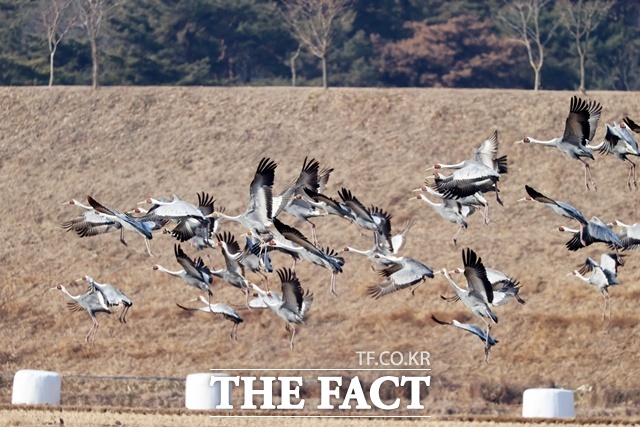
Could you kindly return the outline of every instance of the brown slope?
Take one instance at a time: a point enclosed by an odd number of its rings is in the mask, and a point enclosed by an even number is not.
[[[634,357],[640,349],[636,296],[640,294],[637,254],[631,252],[619,276],[622,285],[612,289],[613,319],[600,322],[602,299],[596,290],[567,275],[588,256],[600,259],[601,246],[570,253],[563,246],[570,236],[552,230],[565,221],[543,206],[518,202],[527,183],[546,195],[576,205],[586,216],[632,223],[638,219],[638,192],[625,189],[626,169],[618,159],[597,157],[593,170],[599,192],[585,192],[581,165],[554,149],[512,144],[526,135],[548,140],[562,133],[571,92],[387,89],[195,88],[102,88],[95,93],[87,88],[0,88],[0,177],[4,196],[0,280],[0,301],[16,298],[0,307],[3,346],[0,350],[0,372],[40,368],[68,373],[182,376],[214,367],[358,367],[357,351],[430,351],[435,388],[464,387],[460,402],[429,397],[431,406],[442,412],[454,402],[462,410],[484,411],[491,404],[476,390],[482,384],[521,387],[556,385],[573,388],[590,383],[600,391],[640,386],[640,371]],[[428,315],[477,322],[462,305],[443,302],[438,295],[452,292],[440,275],[419,288],[414,297],[405,291],[374,301],[365,297],[365,288],[379,280],[364,259],[348,253],[343,274],[338,275],[338,301],[329,295],[329,271],[300,263],[298,273],[303,286],[316,294],[307,324],[301,326],[291,353],[282,322],[269,312],[247,312],[236,343],[228,341],[229,323],[183,312],[174,305],[196,297],[194,290],[177,279],[146,269],[157,263],[177,270],[170,237],[157,235],[151,243],[157,259],[147,257],[141,236],[125,233],[130,247],[121,246],[115,234],[81,239],[63,230],[56,222],[82,212],[60,202],[89,194],[106,205],[125,211],[148,197],[178,195],[195,203],[197,192],[208,191],[231,215],[245,210],[249,183],[261,157],[267,155],[277,162],[275,193],[296,177],[305,156],[315,156],[323,165],[334,167],[327,193],[334,197],[343,185],[367,205],[375,204],[392,213],[397,228],[409,217],[416,221],[403,252],[436,269],[461,266],[461,249],[469,245],[490,265],[521,280],[526,306],[511,304],[496,310],[501,322],[491,332],[501,341],[492,351],[490,367],[482,364],[482,343],[473,337],[432,323]],[[466,159],[497,128],[500,134],[500,153],[509,155],[509,173],[499,182],[505,206],[500,208],[490,194],[492,225],[483,227],[480,215],[472,216],[455,249],[450,240],[456,229],[423,204],[408,200],[434,162],[453,163]],[[127,326],[119,325],[115,316],[102,316],[95,348],[82,343],[91,323],[87,314],[66,312],[64,294],[44,291],[58,283],[69,283],[85,274],[118,285],[134,302]],[[333,218],[316,219],[320,243],[340,250],[346,244],[367,249],[371,243],[350,226]],[[640,99],[616,92],[595,92],[590,95],[604,106],[596,143],[604,136],[604,123],[640,112]],[[215,284],[215,299],[240,303],[243,296],[226,284]],[[287,216],[286,220],[309,236],[309,228]],[[216,251],[210,253],[216,268],[222,268],[222,256]],[[290,266],[288,257],[276,257],[277,266]],[[229,222],[226,228],[238,235],[244,231]],[[79,285],[68,285],[76,295],[85,289]]]

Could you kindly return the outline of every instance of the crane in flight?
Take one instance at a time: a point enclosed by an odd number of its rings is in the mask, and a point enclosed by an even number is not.
[[[181,278],[185,283],[207,293],[210,299],[212,292],[209,286],[213,283],[213,275],[210,269],[206,266],[201,258],[193,260],[184,252],[179,244],[174,244],[174,252],[177,262],[183,267],[179,271],[169,270],[162,266],[157,264],[151,268],[155,271],[161,271],[170,275]]]
[[[275,171],[277,164],[268,157],[263,157],[259,163],[250,186],[248,207],[244,212],[236,216],[230,216],[222,212],[214,212],[214,216],[220,217],[240,224],[255,236],[268,235],[272,224],[273,214],[273,186],[275,178]]]
[[[60,290],[72,300],[67,303],[69,309],[73,312],[87,311],[93,322],[93,324],[89,332],[85,338],[85,342],[88,343],[90,336],[92,345],[95,345],[95,338],[99,325],[96,316],[97,313],[103,312],[111,315],[111,313],[101,293],[94,289],[90,289],[87,293],[75,296],[69,293],[65,286],[59,284],[55,287],[49,290]]]
[[[462,323],[454,319],[449,322],[442,321],[438,319],[432,314],[431,319],[437,323],[443,325],[450,325],[469,332],[474,335],[478,337],[481,341],[485,343],[485,348],[484,350],[485,356],[484,360],[486,364],[489,364],[489,354],[491,347],[500,342],[490,335],[488,335],[486,331],[476,325]]]
[[[205,304],[205,306],[197,308],[191,308],[176,304],[179,307],[184,310],[191,311],[201,311],[214,314],[219,314],[223,316],[223,318],[233,323],[232,329],[230,334],[230,338],[237,341],[237,331],[238,325],[244,321],[235,309],[226,304],[222,303],[211,304],[203,295],[199,295],[198,298],[192,301],[199,301]]]
[[[438,272],[445,276],[461,301],[477,316],[487,325],[486,336],[490,335],[491,324],[485,319],[490,318],[494,323],[498,324],[498,318],[492,311],[490,307],[493,301],[493,288],[487,277],[487,273],[481,259],[472,249],[468,248],[462,251],[462,255],[464,268],[464,275],[467,281],[467,285],[463,288],[459,287],[452,279],[447,269],[444,268]]]
[[[420,285],[428,278],[434,278],[433,270],[421,262],[412,258],[403,256],[398,257],[376,253],[374,257],[384,259],[392,265],[377,271],[379,275],[385,278],[381,283],[368,287],[367,290],[368,295],[376,299],[405,288],[409,288],[416,284]],[[417,288],[412,289],[412,295]]]
[[[121,225],[120,242],[126,246],[128,245],[124,239],[124,230],[127,230],[135,232],[141,235],[145,238],[145,246],[150,256],[154,256],[151,251],[150,245],[150,241],[153,237],[151,231],[157,228],[156,223],[152,221],[146,221],[120,212],[112,208],[106,207],[98,202],[89,195],[87,195],[87,199],[90,205],[94,208],[96,212],[115,222],[117,222]]]
[[[151,203],[152,207],[140,219],[144,221],[163,222],[162,227],[169,221],[177,223],[170,232],[172,236],[177,238],[181,242],[189,240],[196,236],[207,236],[210,229],[216,227],[210,223],[215,222],[215,218],[210,217],[214,210],[214,206],[215,200],[208,194],[203,192],[197,194],[198,200],[197,206],[180,198],[180,197],[174,194],[172,199],[168,200],[164,198],[155,199],[150,197],[145,201],[139,203]]]
[[[75,199],[71,199],[63,203],[63,205],[69,205],[78,206],[86,211],[81,215],[64,222],[60,221],[60,225],[68,232],[73,230],[79,237],[86,237],[98,235],[121,229],[121,224],[99,213],[96,213],[93,207],[83,204]]]
[[[498,270],[486,267],[487,278],[491,284],[493,291],[493,299],[491,306],[496,307],[504,305],[515,298],[521,305],[525,305],[527,303],[518,295],[521,288],[519,281]],[[440,297],[446,301],[451,302],[459,300],[459,297],[457,295],[450,297],[442,296]],[[449,273],[459,274],[464,273],[464,269],[460,268],[457,268]]]
[[[507,155],[497,158],[498,142],[498,135],[497,130],[476,149],[474,159],[466,160],[456,164],[446,164],[438,163],[426,170],[456,169],[450,176],[444,176],[438,173],[434,175],[435,181],[433,185],[438,192],[443,194],[445,198],[453,198],[457,199],[471,196],[478,192],[486,193],[492,191],[496,192],[496,200],[502,205],[497,184],[501,174],[507,173]]]
[[[590,149],[596,150],[603,155],[612,154],[617,158],[623,161],[629,165],[629,169],[627,181],[627,186],[631,191],[631,181],[637,190],[636,173],[636,164],[629,159],[629,156],[640,156],[638,145],[633,136],[627,127],[626,121],[631,119],[626,118],[624,123],[613,122],[613,127],[606,123],[606,131],[605,138],[600,144],[593,146],[587,144]]]
[[[123,309],[119,317],[120,323],[126,324],[126,316],[130,307],[134,304],[122,291],[111,284],[107,283],[102,284],[97,282],[90,276],[85,275],[80,279],[89,283],[89,290],[93,289],[102,294],[103,299],[108,308],[110,307],[122,305]]]
[[[282,284],[281,288],[282,294],[280,295],[275,292],[268,292],[263,290],[254,283],[252,287],[258,299],[250,301],[250,306],[254,308],[269,308],[279,316],[286,321],[286,330],[291,332],[290,349],[293,350],[296,331],[296,324],[304,323],[305,316],[313,301],[313,294],[305,292],[294,272],[290,269],[283,268],[276,271]]]
[[[603,321],[609,308],[609,318],[611,315],[611,309],[610,305],[611,299],[608,289],[611,286],[620,284],[617,278],[617,267],[623,265],[622,256],[611,253],[606,253],[601,255],[601,259],[599,263],[592,259],[587,257],[584,263],[579,270],[575,270],[567,275],[573,275],[588,283],[597,287],[604,299],[604,304],[602,316]],[[587,277],[584,275],[588,273],[592,273]]]
[[[612,226],[619,226],[623,228],[617,233],[616,233],[620,240],[625,251],[640,248],[640,224],[636,223],[629,225],[617,220],[612,221]]]
[[[526,137],[521,140],[516,141],[516,144],[534,144],[555,147],[573,159],[580,161],[584,165],[585,173],[585,186],[587,191],[590,189],[588,180],[589,178],[595,190],[597,190],[596,184],[591,173],[590,165],[582,157],[594,160],[587,143],[593,140],[601,114],[602,108],[601,104],[592,100],[588,102],[574,95],[571,99],[569,113],[566,120],[564,132],[562,136],[547,140],[541,140],[530,137]]]

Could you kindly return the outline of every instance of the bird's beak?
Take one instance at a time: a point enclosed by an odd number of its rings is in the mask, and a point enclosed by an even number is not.
[[[424,187],[423,187],[416,189],[412,190],[412,192],[415,192],[424,191]]]
[[[518,199],[517,202],[526,201],[528,200],[526,197],[524,198]]]
[[[142,205],[147,204],[147,200],[143,200],[145,201],[138,202],[137,205]]]
[[[514,144],[524,144],[524,140],[517,140],[519,141],[515,141]]]

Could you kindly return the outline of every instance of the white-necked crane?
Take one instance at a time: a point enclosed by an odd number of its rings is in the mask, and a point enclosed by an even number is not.
[[[491,327],[490,323],[486,319],[488,318],[497,324],[499,319],[492,311],[490,307],[493,301],[493,288],[487,277],[486,270],[480,258],[472,249],[468,248],[462,251],[462,255],[464,268],[464,275],[467,281],[467,285],[463,288],[459,287],[452,279],[447,269],[443,268],[439,273],[445,276],[460,299],[468,308],[487,325],[486,335],[489,335]]]
[[[83,204],[75,199],[71,199],[63,203],[63,205],[71,205],[80,207],[86,211],[83,214],[70,220],[64,222],[60,222],[60,224],[67,232],[72,230],[80,237],[88,237],[107,233],[121,228],[121,224],[99,213],[96,213],[93,207]]]
[[[489,364],[489,354],[491,347],[500,342],[490,335],[488,335],[486,331],[476,325],[462,323],[454,319],[449,322],[442,321],[438,319],[432,314],[431,319],[437,323],[443,325],[450,325],[469,332],[474,335],[478,337],[481,341],[485,343],[485,349],[484,347],[485,356],[484,360],[486,364]]]
[[[558,227],[558,231],[574,233],[574,235],[566,244],[567,249],[571,251],[576,251],[582,248],[598,242],[604,243],[610,246],[617,252],[619,248],[623,248],[623,245],[619,238],[609,225],[594,215],[587,225],[578,230],[562,226]]]
[[[329,269],[332,273],[330,290],[333,295],[337,297],[336,286],[336,278],[337,274],[342,272],[342,267],[344,264],[344,258],[337,256],[338,254],[328,247],[324,249],[316,247],[300,232],[296,229],[285,224],[274,218],[273,222],[277,232],[280,236],[272,238],[268,243],[268,245],[279,248],[291,253],[295,253],[313,264]]]
[[[623,250],[631,250],[640,248],[640,224],[636,223],[629,225],[617,220],[612,221],[612,226],[618,226],[622,227],[620,232],[616,233],[620,240],[622,244]]]
[[[384,268],[377,271],[381,276],[386,278],[381,283],[367,288],[367,294],[373,298],[377,299],[384,296],[402,289],[410,288],[416,284],[420,285],[428,278],[434,278],[433,270],[421,262],[412,258],[403,256],[399,257],[388,255],[375,254],[374,257],[381,258],[391,263],[389,267]],[[411,292],[415,292],[416,287]]]
[[[487,278],[491,284],[493,291],[493,299],[491,306],[496,307],[504,305],[515,298],[520,304],[525,305],[526,303],[518,294],[520,290],[520,284],[517,280],[496,269],[485,267]],[[459,297],[456,295],[452,297],[441,296],[442,299],[451,302],[459,300]],[[464,269],[460,268],[457,268],[450,272],[451,273],[459,274],[464,273]]]
[[[629,169],[627,181],[627,186],[631,191],[631,183],[633,180],[633,184],[637,190],[636,173],[636,164],[629,159],[629,156],[640,156],[640,152],[636,141],[624,122],[620,123],[614,121],[612,126],[606,123],[606,131],[605,138],[600,144],[593,146],[587,145],[591,150],[596,150],[603,155],[612,154],[617,158],[623,161],[629,165]]]
[[[92,345],[95,345],[95,338],[99,325],[95,314],[102,312],[111,314],[111,312],[107,306],[101,293],[100,293],[95,290],[90,290],[84,294],[75,296],[69,293],[69,291],[62,285],[60,284],[49,290],[60,290],[68,296],[72,301],[67,303],[69,309],[74,312],[86,310],[90,316],[93,322],[92,327],[85,338],[85,342],[88,342],[90,336],[92,339]]]
[[[623,265],[621,254],[601,254],[601,260],[599,264],[591,258],[587,257],[585,262],[579,270],[575,270],[567,275],[573,275],[588,283],[597,287],[604,299],[604,304],[602,318],[603,321],[609,307],[609,316],[611,316],[610,305],[611,297],[608,291],[609,286],[618,285],[617,274],[617,267]],[[591,273],[588,277],[584,277],[586,273]]]
[[[214,211],[214,206],[215,200],[205,192],[197,193],[198,202],[197,206],[180,198],[180,197],[174,194],[172,200],[149,198],[144,202],[154,204],[141,219],[148,221],[165,221],[163,225],[168,221],[174,221],[176,224],[171,231],[170,234],[175,237],[181,242],[187,241],[197,235],[206,234],[211,227],[210,222],[215,222],[215,218],[209,217]]]
[[[157,264],[152,267],[153,270],[160,271],[176,277],[180,277],[185,283],[196,288],[206,292],[210,299],[212,292],[209,286],[212,284],[213,278],[211,270],[206,266],[201,258],[198,258],[194,261],[183,251],[179,244],[174,244],[174,253],[177,261],[182,267],[182,269],[177,271],[169,270],[162,266]]]
[[[87,195],[87,199],[90,205],[99,213],[121,225],[120,241],[126,246],[128,245],[124,239],[124,229],[135,232],[141,235],[145,238],[145,246],[150,256],[154,256],[151,251],[150,245],[150,241],[153,237],[151,230],[156,229],[156,225],[155,222],[142,220],[120,212],[112,208],[106,207],[98,202],[89,195]]]
[[[419,194],[415,197],[408,200],[414,200],[416,199],[424,201],[427,205],[431,206],[441,217],[450,222],[459,225],[458,229],[452,239],[454,246],[457,245],[457,240],[462,231],[468,227],[468,225],[465,219],[474,212],[474,208],[469,206],[463,205],[454,199],[443,198],[441,203],[437,203],[433,202],[423,194]]]
[[[362,250],[354,248],[350,246],[345,246],[343,251],[358,254],[367,257],[373,263],[385,267],[391,267],[397,263],[387,258],[387,256],[396,256],[404,246],[406,242],[407,236],[414,224],[413,220],[409,220],[405,224],[404,228],[389,239],[385,236],[390,234],[390,223],[388,220],[384,226],[385,230],[388,226],[389,231],[383,231],[384,235],[377,232],[374,233],[374,243],[372,248],[368,250]]]
[[[296,331],[296,324],[304,323],[305,316],[313,301],[313,294],[305,292],[295,274],[291,269],[282,269],[276,270],[282,284],[282,297],[274,292],[267,292],[261,289],[256,285],[252,283],[252,287],[260,301],[260,304],[252,303],[252,307],[260,307],[265,306],[271,309],[286,322],[286,330],[291,332],[290,347],[293,351]]]
[[[489,214],[489,203],[481,192],[477,192],[470,196],[453,199],[457,202],[466,207],[472,212],[478,209],[482,212],[485,226],[490,223]],[[440,193],[433,188],[434,184],[425,179],[425,184],[423,187],[413,190],[413,192],[419,192],[421,191],[426,192],[442,200],[451,199],[444,196],[444,194]],[[467,216],[471,215],[470,212]]]
[[[465,160],[456,164],[445,164],[439,163],[428,169],[455,169],[451,175],[446,176],[436,173],[434,188],[446,198],[459,198],[471,196],[478,192],[486,193],[492,191],[496,192],[496,200],[502,205],[497,184],[500,178],[500,174],[507,172],[507,155],[497,158],[498,140],[497,130],[476,149],[475,156],[473,160]]]
[[[567,203],[554,200],[546,196],[527,185],[525,185],[525,189],[528,195],[524,198],[517,201],[535,201],[548,207],[561,216],[569,219],[576,220],[580,225],[580,239],[583,240],[584,229],[588,224],[588,222],[583,215],[578,209]]]
[[[215,212],[214,216],[220,217],[240,224],[251,233],[257,237],[262,235],[269,234],[273,216],[272,212],[273,204],[273,186],[275,178],[275,170],[278,164],[266,157],[261,159],[257,168],[250,186],[250,195],[247,209],[242,214],[235,216],[230,216],[222,212]]]
[[[122,291],[111,284],[107,283],[102,284],[97,282],[90,276],[85,275],[80,279],[89,282],[89,290],[94,289],[101,293],[105,302],[108,307],[123,305],[123,309],[119,317],[120,323],[126,323],[126,316],[130,307],[134,304]]]
[[[226,304],[222,303],[211,304],[204,296],[200,295],[195,301],[203,302],[205,306],[197,308],[191,308],[176,304],[179,307],[184,310],[191,311],[201,311],[214,314],[219,314],[223,316],[223,318],[233,323],[232,329],[230,334],[230,338],[237,341],[237,331],[238,325],[244,321],[235,309]]]
[[[245,277],[244,266],[241,262],[244,252],[240,250],[239,245],[234,236],[229,232],[225,231],[216,235],[219,246],[225,259],[225,268],[218,270],[213,269],[210,273],[220,278],[229,284],[243,291],[245,294],[247,303],[250,289],[250,281]]]
[[[603,107],[597,102],[592,100],[588,102],[573,95],[570,104],[570,110],[565,125],[563,136],[554,138],[549,140],[541,140],[530,137],[527,137],[515,143],[528,143],[546,146],[556,147],[571,158],[579,161],[584,165],[585,173],[585,186],[588,191],[589,185],[588,178],[590,179],[594,189],[598,189],[592,176],[590,166],[586,161],[581,158],[585,157],[594,160],[587,143],[593,140],[601,113]]]

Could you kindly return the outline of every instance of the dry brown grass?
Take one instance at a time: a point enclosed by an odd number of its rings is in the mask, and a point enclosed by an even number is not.
[[[586,193],[580,164],[552,149],[512,144],[526,135],[549,139],[562,131],[571,93],[473,90],[359,89],[221,88],[103,88],[95,92],[83,87],[61,88],[0,88],[0,174],[3,198],[0,258],[0,371],[10,374],[20,369],[42,369],[71,374],[161,376],[181,377],[213,368],[267,367],[358,368],[357,351],[430,351],[433,371],[431,391],[424,401],[431,414],[519,415],[522,390],[531,387],[592,385],[593,391],[577,398],[579,416],[638,416],[640,368],[635,359],[640,350],[637,253],[630,253],[619,277],[622,284],[612,289],[613,317],[601,322],[602,299],[596,290],[567,275],[588,256],[598,258],[603,248],[595,245],[573,254],[563,247],[569,236],[552,230],[564,221],[543,206],[517,202],[527,183],[547,195],[575,205],[587,216],[633,223],[638,219],[638,192],[625,189],[626,169],[618,159],[598,157],[593,168],[599,191]],[[365,297],[365,288],[379,280],[364,259],[347,253],[344,273],[338,276],[339,300],[329,296],[329,272],[301,262],[298,273],[303,285],[317,295],[306,325],[300,328],[294,352],[289,350],[283,323],[269,312],[247,312],[236,342],[228,340],[229,324],[197,313],[187,314],[176,307],[197,295],[179,280],[146,269],[156,262],[174,269],[173,241],[165,236],[153,238],[154,259],[146,255],[141,237],[128,234],[126,248],[112,235],[81,239],[63,231],[57,223],[80,212],[60,202],[89,194],[106,204],[125,211],[149,196],[176,194],[195,202],[197,192],[208,191],[232,214],[246,208],[248,185],[259,159],[266,155],[277,161],[276,192],[296,176],[306,155],[332,167],[329,196],[345,185],[367,205],[375,204],[392,212],[396,226],[413,217],[416,222],[404,253],[436,269],[461,265],[460,249],[469,246],[489,265],[520,279],[526,306],[512,304],[496,310],[501,322],[492,331],[501,342],[491,351],[491,366],[482,364],[482,343],[474,337],[433,323],[428,315],[474,321],[462,306],[443,302],[438,295],[451,292],[442,276],[427,282],[414,295],[403,291],[376,301]],[[450,240],[456,229],[423,204],[408,200],[412,189],[422,185],[427,165],[466,159],[495,128],[500,131],[501,153],[509,155],[509,172],[500,182],[505,207],[492,203],[492,224],[486,228],[477,214],[454,248]],[[83,344],[91,322],[85,313],[68,313],[64,295],[46,290],[58,283],[65,283],[77,294],[84,288],[71,282],[85,274],[120,287],[134,301],[128,325],[119,325],[116,315],[102,317],[95,347]],[[86,382],[73,394],[63,380],[63,404],[104,404],[182,407],[185,398],[179,387],[138,384],[130,401],[124,382]],[[345,245],[368,248],[371,243],[350,226],[334,218],[317,219],[320,243],[339,250]],[[595,92],[589,95],[604,105],[598,141],[604,133],[604,122],[640,114],[640,98],[627,93]],[[215,299],[240,303],[244,297],[228,285],[215,283]],[[0,377],[0,403],[10,402],[11,380]],[[289,266],[290,259],[274,255],[276,266]],[[243,230],[230,223],[226,227],[238,236]],[[220,253],[210,252],[215,265],[221,265]],[[285,219],[308,235],[307,226]]]

